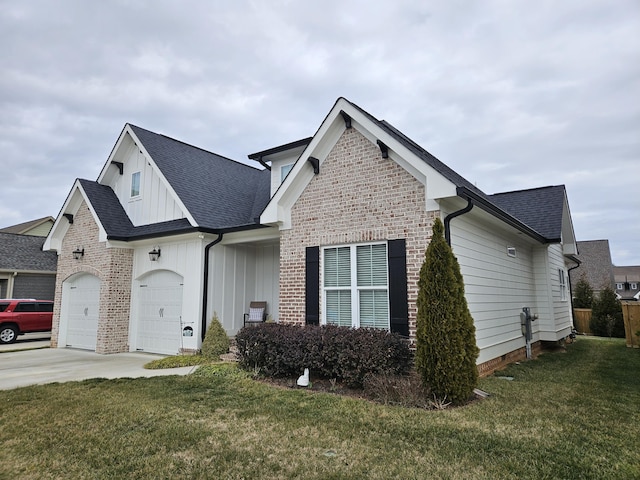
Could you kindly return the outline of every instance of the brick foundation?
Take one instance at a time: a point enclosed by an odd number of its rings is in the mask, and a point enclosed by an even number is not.
[[[483,363],[477,366],[480,377],[485,377],[490,375],[496,371],[503,369],[508,365],[515,362],[526,360],[526,347],[521,348],[513,351],[506,354]],[[531,344],[532,357],[535,358],[542,353],[542,343],[539,341]]]

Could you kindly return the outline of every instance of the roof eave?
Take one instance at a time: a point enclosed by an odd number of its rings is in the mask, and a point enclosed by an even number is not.
[[[125,242],[143,240],[180,235],[197,232],[211,234],[223,234],[262,228],[268,228],[269,225],[255,224],[241,226],[221,228],[193,227],[188,227],[180,229],[163,231],[152,233],[125,235],[108,235],[106,239],[113,241],[123,241]]]
[[[310,137],[299,140],[258,152],[248,155],[248,158],[254,160],[258,160],[262,158],[273,154],[278,153],[289,150],[308,145],[313,137]]]
[[[545,244],[561,242],[561,238],[547,238],[512,216],[492,203],[483,198],[467,188],[463,186],[457,186],[456,191],[457,195],[464,199],[472,201],[475,205],[511,226],[541,243]]]

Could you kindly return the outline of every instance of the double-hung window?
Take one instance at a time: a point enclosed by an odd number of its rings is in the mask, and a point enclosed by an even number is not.
[[[353,327],[369,327],[390,330],[389,313],[387,243],[371,244],[323,248],[323,279],[324,317],[325,323]]]
[[[566,277],[564,269],[558,269],[559,284],[560,292],[560,296],[562,301],[566,301],[568,297],[567,292],[567,288]]]

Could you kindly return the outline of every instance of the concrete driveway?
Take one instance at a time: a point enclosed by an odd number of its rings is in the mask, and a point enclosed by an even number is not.
[[[51,332],[36,332],[34,333],[29,333],[18,336],[15,342],[10,344],[0,344],[0,353],[9,351],[42,348],[50,347]]]
[[[92,378],[123,378],[148,377],[166,375],[186,375],[198,367],[185,367],[157,370],[145,370],[142,365],[164,356],[141,353],[126,353],[103,355],[88,351],[62,348],[40,348],[42,349],[15,351],[0,351],[0,390],[5,390],[37,384],[45,384],[55,382],[77,381]]]

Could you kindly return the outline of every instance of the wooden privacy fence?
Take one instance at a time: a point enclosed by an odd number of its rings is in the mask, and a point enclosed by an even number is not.
[[[591,309],[578,308],[574,308],[574,325],[578,333],[587,334],[592,334],[589,325],[591,319],[592,313]]]
[[[622,301],[622,305],[624,320],[626,343],[627,347],[640,348],[640,303],[629,301]]]

